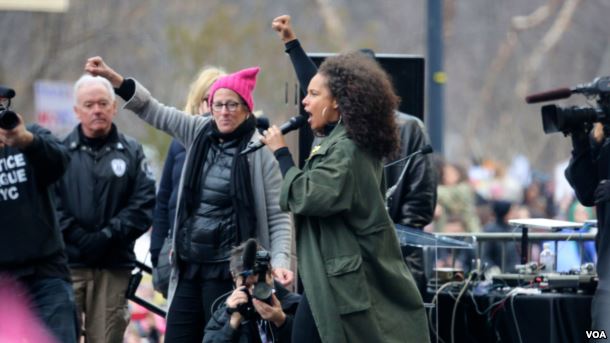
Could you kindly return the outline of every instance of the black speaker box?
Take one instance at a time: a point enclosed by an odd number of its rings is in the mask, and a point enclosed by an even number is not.
[[[391,77],[396,93],[401,99],[399,111],[413,115],[424,121],[424,97],[425,67],[424,58],[420,56],[401,54],[376,54],[376,59],[384,69]],[[313,133],[307,124],[299,130],[299,166],[303,166],[305,159],[309,156],[313,139]],[[308,55],[318,67],[326,57],[334,55],[329,53],[309,53]],[[299,100],[300,112],[304,115],[304,110],[302,104],[302,95],[299,91]]]

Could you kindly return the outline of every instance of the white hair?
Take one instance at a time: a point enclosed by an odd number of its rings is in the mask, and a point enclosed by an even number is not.
[[[83,86],[93,84],[98,84],[103,86],[107,91],[111,99],[111,101],[115,101],[115,95],[113,87],[109,81],[105,78],[98,76],[93,76],[89,74],[83,74],[75,83],[73,89],[73,93],[74,105],[78,105],[77,93],[79,89]]]

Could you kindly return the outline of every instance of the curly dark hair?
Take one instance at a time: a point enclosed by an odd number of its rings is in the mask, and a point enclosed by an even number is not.
[[[395,93],[389,77],[376,61],[360,52],[352,52],[329,57],[321,65],[318,72],[325,77],[332,96],[336,99],[348,136],[361,148],[380,158],[391,157],[395,154],[399,146],[398,130],[394,117],[394,112],[397,108],[400,99]]]

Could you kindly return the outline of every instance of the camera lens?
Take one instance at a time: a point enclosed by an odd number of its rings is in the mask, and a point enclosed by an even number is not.
[[[271,297],[273,292],[273,288],[269,285],[266,283],[262,282],[258,282],[255,286],[252,292],[252,296],[257,299],[265,302],[270,303]]]

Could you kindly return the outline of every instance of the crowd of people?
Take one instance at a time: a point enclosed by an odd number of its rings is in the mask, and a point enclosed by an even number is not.
[[[556,178],[531,171],[528,163],[521,157],[516,158],[509,167],[499,161],[487,160],[479,163],[463,164],[447,161],[437,156],[436,164],[439,177],[439,182],[437,190],[438,198],[433,221],[423,229],[428,232],[443,233],[514,232],[516,228],[508,224],[511,219],[541,218],[556,219],[584,224],[597,218],[594,210],[581,204],[563,176]],[[483,243],[482,256],[483,267],[497,271],[516,272],[515,266],[520,263],[520,245],[508,241],[503,248],[499,242]],[[582,248],[575,242],[559,242],[557,246],[558,265],[556,271],[567,272],[578,269],[584,262],[596,262],[596,253],[591,243],[586,243]],[[443,257],[436,263],[441,267],[455,266],[469,270],[473,262],[464,258],[454,260],[444,251]],[[531,260],[537,260],[541,245],[536,243],[531,246]],[[501,259],[505,259],[502,266]]]
[[[17,281],[27,298],[19,304],[40,320],[39,329],[28,333],[52,342],[134,342],[143,336],[150,342],[422,342],[430,341],[422,294],[424,287],[422,250],[401,251],[394,223],[414,229],[438,232],[499,232],[509,230],[507,219],[529,216],[583,220],[587,214],[568,191],[569,200],[553,201],[550,184],[534,180],[515,180],[505,168],[483,164],[470,169],[423,154],[387,169],[383,166],[430,144],[422,120],[397,110],[399,101],[390,80],[369,49],[329,56],[318,69],[306,54],[293,29],[290,16],[276,17],[270,25],[278,34],[292,62],[301,87],[307,123],[317,138],[303,167],[296,166],[279,128],[274,125],[259,132],[253,94],[261,69],[252,67],[230,73],[216,67],[204,67],[191,85],[184,110],[162,104],[136,79],[123,77],[98,56],[87,59],[84,74],[74,85],[74,111],[80,123],[61,142],[40,126],[24,124],[22,118],[15,129],[0,128],[0,173],[7,174],[0,187],[3,228],[0,249],[0,275]],[[150,255],[155,273],[155,286],[168,301],[166,322],[127,301],[126,295],[135,264],[134,241],[150,229]],[[125,101],[124,107],[144,122],[173,136],[158,189],[140,144],[112,123],[117,111],[116,94]],[[499,265],[498,247],[488,246],[484,258],[489,265]],[[297,245],[298,278],[291,267],[292,241]],[[267,146],[247,154],[240,152],[258,140]],[[396,192],[386,200],[386,187],[396,185]],[[0,297],[5,283],[0,277]],[[152,287],[144,291],[152,298]],[[14,337],[25,338],[23,331]]]

